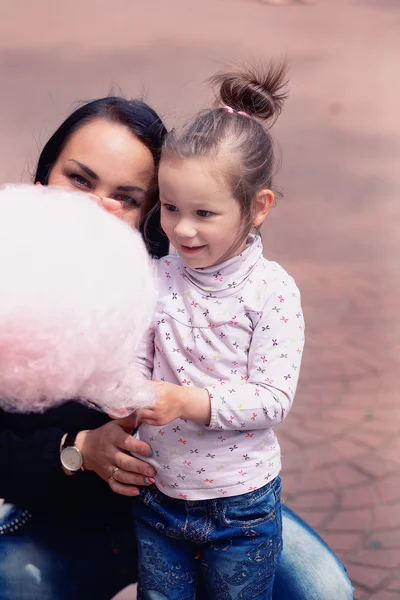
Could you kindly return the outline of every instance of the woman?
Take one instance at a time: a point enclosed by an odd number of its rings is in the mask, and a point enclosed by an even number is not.
[[[154,472],[150,466],[126,453],[131,452],[144,456],[150,455],[151,448],[129,435],[136,422],[130,417],[111,422],[106,416],[71,401],[41,415],[17,415],[0,412],[0,496],[6,499],[0,510],[0,600],[80,600],[107,600],[136,578],[136,552],[130,515],[131,497],[138,494],[137,486],[147,485]],[[128,101],[121,98],[104,98],[87,104],[77,110],[63,123],[46,144],[40,156],[34,183],[77,188],[101,198],[105,207],[134,227],[143,228],[143,218],[157,203],[157,169],[161,147],[166,131],[157,114],[142,101]],[[274,598],[282,600],[346,600],[352,597],[351,586],[340,563],[318,536],[292,512],[283,508],[284,550],[277,572]],[[167,240],[159,230],[159,213],[152,211],[151,221],[146,226],[145,238],[152,254],[159,257],[167,253]],[[72,472],[61,466],[60,453],[66,443],[73,445],[82,456],[84,471]]]

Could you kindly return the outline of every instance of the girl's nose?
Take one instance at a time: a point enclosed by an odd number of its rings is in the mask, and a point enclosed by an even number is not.
[[[181,219],[177,224],[174,231],[176,236],[180,238],[193,238],[196,236],[197,232],[196,230],[190,222],[190,221]]]

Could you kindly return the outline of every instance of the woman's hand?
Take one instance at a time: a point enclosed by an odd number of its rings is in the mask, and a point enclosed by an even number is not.
[[[157,402],[153,408],[141,410],[141,422],[155,426],[162,426],[178,418],[194,421],[203,424],[209,424],[211,416],[211,406],[210,397],[208,392],[205,388],[187,387],[180,386],[167,382],[153,382],[156,388]]]
[[[152,452],[149,445],[134,438],[131,433],[137,424],[135,415],[112,421],[96,429],[78,432],[75,445],[81,452],[83,459],[83,466],[85,470],[93,471],[108,483],[114,492],[128,496],[137,496],[139,492],[137,486],[148,485],[155,482],[152,478],[156,473],[155,468],[145,462],[133,457],[126,452],[131,452],[147,457],[151,456]]]
[[[111,213],[113,213],[121,210],[124,206],[122,202],[117,200],[106,197],[100,197],[92,195],[90,196],[101,206],[106,210]]]
[[[87,193],[88,196],[110,213],[114,213],[121,210],[124,206],[122,202],[111,198],[98,196],[91,193]],[[41,182],[36,182],[35,185],[38,186],[42,186]],[[69,187],[65,187],[66,190],[71,191]]]

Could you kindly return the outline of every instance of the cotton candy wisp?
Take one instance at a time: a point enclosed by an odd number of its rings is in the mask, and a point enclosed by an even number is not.
[[[152,266],[140,234],[101,207],[86,194],[57,188],[17,185],[0,188],[0,409],[19,412],[40,412],[72,399],[94,406],[116,416],[151,405],[154,399],[151,384],[145,380],[140,363],[140,349],[145,342],[154,312],[157,292]]]

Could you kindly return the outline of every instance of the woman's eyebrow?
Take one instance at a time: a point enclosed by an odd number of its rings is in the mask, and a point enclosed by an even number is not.
[[[117,186],[117,191],[125,192],[129,193],[133,192],[137,192],[146,193],[146,190],[138,186]]]
[[[99,180],[99,176],[87,166],[80,162],[74,159],[71,159],[67,162],[73,162],[81,168],[88,176],[97,181]],[[138,186],[121,186],[123,185],[115,187],[117,191],[129,193],[135,192],[139,192],[145,194],[146,190]]]
[[[67,162],[73,162],[79,166],[88,176],[97,181],[99,180],[99,178],[97,174],[88,167],[82,163],[73,159],[71,159]]]

